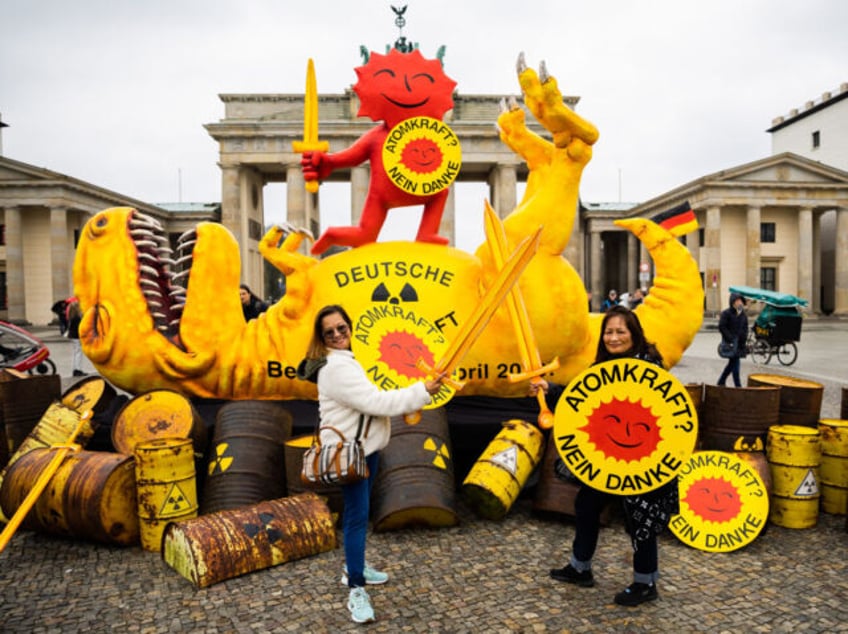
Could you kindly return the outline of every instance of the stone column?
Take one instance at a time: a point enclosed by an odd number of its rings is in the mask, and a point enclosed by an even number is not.
[[[803,207],[799,210],[798,221],[798,233],[799,237],[798,250],[798,278],[797,282],[798,296],[809,301],[812,307],[814,295],[813,288],[813,213],[811,208]]]
[[[370,182],[370,170],[368,165],[353,167],[351,171],[350,185],[351,189],[351,225],[358,226],[364,206]]]
[[[631,293],[638,285],[639,244],[636,238],[632,233],[627,232],[626,255],[626,269],[625,276],[627,287],[620,292],[626,292]]]
[[[26,322],[25,305],[25,284],[23,264],[22,222],[20,208],[15,206],[5,208],[6,269],[7,301],[7,321],[20,324]]]
[[[294,226],[300,228],[306,228],[306,207],[307,193],[304,187],[304,181],[302,171],[299,165],[297,166],[289,166],[286,171],[287,201],[286,200],[287,212],[287,221]]]
[[[243,245],[241,224],[243,213],[242,214],[241,170],[240,166],[222,166],[222,192],[221,223],[234,234],[240,245]]]
[[[848,315],[848,207],[842,207],[837,209],[835,253],[835,274],[834,313],[838,315]]]
[[[51,282],[52,298],[54,302],[70,296],[72,268],[69,261],[68,250],[67,207],[50,207],[50,218]]]
[[[490,197],[493,206],[500,218],[504,218],[513,211],[517,204],[516,197],[517,175],[515,165],[496,164],[490,173],[489,183],[490,187]]]
[[[723,307],[722,297],[720,224],[721,212],[720,207],[714,206],[708,208],[706,212],[705,243],[702,253],[704,257],[706,304],[707,311],[720,312]]]
[[[590,286],[589,290],[593,293],[593,310],[598,310],[607,292],[602,287],[602,271],[601,234],[590,226],[589,228],[590,234]]]
[[[455,246],[456,242],[455,219],[455,188],[451,185],[445,205],[439,228],[439,234],[449,239],[449,246]]]
[[[760,288],[761,252],[761,245],[760,241],[761,229],[761,207],[750,204],[747,208],[746,219],[746,225],[747,229],[746,238],[746,260],[745,281],[746,285],[755,288]]]

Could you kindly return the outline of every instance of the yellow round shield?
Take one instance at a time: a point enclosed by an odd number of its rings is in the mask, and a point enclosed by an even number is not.
[[[391,129],[383,145],[382,156],[385,172],[396,186],[408,193],[420,196],[427,196],[438,193],[451,185],[457,176],[461,163],[461,149],[458,137],[443,121],[429,117],[421,116],[403,120]]]
[[[637,359],[630,358],[611,361],[592,366],[573,379],[562,394],[556,408],[553,438],[560,456],[571,471],[583,482],[596,489],[619,495],[636,495],[656,489],[675,478],[682,465],[694,450],[697,434],[697,413],[687,389],[677,378],[659,366]]]
[[[419,359],[431,368],[442,357],[447,348],[448,342],[434,323],[415,309],[398,304],[376,305],[355,318],[351,346],[355,356],[363,367],[370,381],[383,390],[402,388],[426,378],[426,371],[418,367]],[[431,409],[446,404],[456,391],[445,383],[424,409]]]
[[[712,552],[730,552],[748,544],[759,535],[768,517],[769,509],[768,493],[765,484],[756,469],[732,453],[716,451],[703,451],[693,454],[684,464],[679,476],[680,512],[671,519],[670,529],[682,542],[696,549]]]

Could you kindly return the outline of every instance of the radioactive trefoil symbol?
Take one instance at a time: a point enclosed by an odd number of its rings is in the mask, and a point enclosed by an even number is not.
[[[450,455],[445,442],[438,444],[429,436],[423,443],[423,447],[425,450],[434,452],[434,456],[432,464],[442,469],[447,469],[447,464],[446,460],[450,460]]]
[[[514,475],[517,470],[517,446],[513,446],[493,455],[490,459],[491,462],[503,468]]]
[[[812,469],[810,468],[796,490],[794,495],[801,497],[801,496],[806,497],[817,495],[819,490],[815,475]]]
[[[177,483],[174,483],[168,493],[159,512],[159,518],[166,518],[181,514],[191,510],[191,504],[187,495],[182,490]]]
[[[228,443],[219,443],[215,448],[215,456],[210,462],[208,468],[208,474],[211,475],[216,471],[222,473],[230,467],[234,459],[233,457],[226,455],[228,447]]]
[[[261,532],[264,532],[269,542],[272,544],[282,539],[283,535],[282,530],[272,525],[275,518],[273,514],[261,512],[257,514],[262,523],[262,526],[251,523],[244,524],[243,528],[245,532],[251,539],[255,539]]]

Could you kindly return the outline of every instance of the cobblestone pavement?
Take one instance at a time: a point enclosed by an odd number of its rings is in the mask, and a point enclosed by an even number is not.
[[[238,633],[371,631],[375,632],[848,632],[848,535],[845,516],[821,514],[816,528],[796,530],[772,526],[751,544],[733,553],[707,553],[689,548],[670,535],[661,536],[659,600],[634,609],[613,605],[612,596],[631,581],[630,547],[619,518],[602,530],[595,566],[596,586],[587,590],[550,580],[547,570],[564,565],[575,528],[569,518],[540,517],[531,510],[531,491],[526,491],[503,521],[482,520],[459,503],[460,524],[454,528],[406,530],[369,535],[368,561],[392,575],[389,584],[369,589],[378,620],[364,627],[351,623],[345,606],[347,590],[338,583],[344,556],[341,549],[277,566],[199,590],[167,566],[158,555],[135,548],[120,548],[20,531],[0,556],[0,631],[13,633],[92,632],[234,632]],[[822,417],[838,417],[840,387],[848,384],[844,365],[847,324],[822,329],[823,340],[808,336],[792,374],[826,375]],[[714,381],[724,362],[714,355],[717,335],[706,327],[674,372],[684,381]],[[70,373],[67,341],[45,332],[52,354],[64,376]],[[760,370],[745,361],[742,375]]]
[[[390,583],[369,590],[379,620],[365,627],[351,623],[345,605],[347,590],[338,583],[344,556],[341,549],[277,566],[198,590],[150,552],[55,539],[29,532],[19,533],[0,557],[0,631],[39,634],[53,632],[332,632],[364,630],[374,632],[848,632],[848,539],[844,517],[821,515],[815,529],[795,530],[772,526],[750,545],[732,553],[716,554],[693,550],[667,534],[660,542],[661,574],[659,600],[636,608],[618,607],[611,597],[631,581],[630,547],[619,521],[602,530],[595,566],[597,585],[587,590],[548,579],[548,568],[563,565],[574,530],[571,522],[535,517],[528,501],[521,498],[504,521],[479,520],[460,506],[461,524],[455,528],[407,530],[369,535],[369,561],[391,573]]]

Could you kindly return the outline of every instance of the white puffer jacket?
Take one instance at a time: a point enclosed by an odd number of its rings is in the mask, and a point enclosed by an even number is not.
[[[388,444],[391,432],[389,417],[413,412],[421,409],[431,401],[423,382],[418,382],[405,388],[383,391],[369,381],[364,370],[349,350],[329,350],[327,357],[327,363],[318,373],[319,412],[321,429],[321,443],[333,443],[339,441],[338,436],[323,427],[334,427],[349,439],[355,438],[360,414],[372,417],[367,437],[362,438],[366,456],[378,451]],[[363,436],[366,429],[363,424]]]

